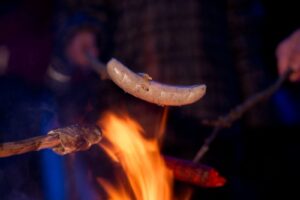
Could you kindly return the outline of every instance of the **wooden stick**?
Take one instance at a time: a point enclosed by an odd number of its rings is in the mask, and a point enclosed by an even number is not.
[[[103,63],[95,57],[87,53],[86,56],[86,57],[89,61],[91,63],[91,67],[100,75],[101,80],[105,80],[110,79],[110,77],[107,72],[107,68],[105,63]]]
[[[43,135],[45,136],[40,136],[28,139],[15,142],[9,142],[0,144],[0,157],[8,157],[10,156],[22,154],[33,151],[38,151],[44,149],[51,148],[60,144],[59,140],[58,135]]]
[[[236,121],[248,111],[256,105],[261,102],[267,99],[275,93],[281,86],[286,79],[290,76],[293,71],[289,68],[283,75],[279,77],[277,81],[266,89],[251,96],[242,103],[234,108],[227,114],[225,116],[219,117],[219,119],[211,121],[205,120],[202,122],[204,125],[208,125],[216,127],[217,126],[227,128],[225,127],[230,127],[232,123]]]
[[[85,125],[86,126],[73,125],[63,128],[56,129],[51,131],[46,135],[35,137],[24,140],[4,143],[0,143],[0,158],[27,153],[33,151],[38,151],[44,149],[48,149],[48,148],[52,149],[57,153],[61,155],[74,152],[88,149],[92,145],[97,143],[102,139],[102,134],[99,128],[95,126]]]
[[[222,128],[226,128],[230,127],[233,123],[243,116],[244,114],[255,106],[259,103],[267,99],[271,96],[280,88],[283,83],[293,72],[294,71],[290,68],[281,76],[278,79],[274,84],[270,86],[266,89],[258,93],[251,96],[242,103],[234,108],[227,114],[214,121],[203,121],[203,124],[213,126],[214,128],[212,132],[206,139],[204,143],[198,151],[196,155],[193,160],[193,162],[199,162],[200,160],[205,154],[208,150],[210,145],[214,140]]]

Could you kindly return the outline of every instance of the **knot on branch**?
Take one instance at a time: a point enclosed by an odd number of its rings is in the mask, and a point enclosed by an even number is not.
[[[81,151],[89,149],[91,145],[98,143],[99,143],[102,138],[102,134],[100,128],[96,126],[84,125],[85,126],[79,125],[73,125],[63,128],[56,129],[52,131],[49,132],[48,135],[56,135],[59,139],[59,144],[51,149],[55,152],[60,155],[63,155],[71,153],[78,151]]]

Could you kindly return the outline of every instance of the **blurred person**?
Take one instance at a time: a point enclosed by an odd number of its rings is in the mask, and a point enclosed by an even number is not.
[[[260,49],[261,45],[260,31],[263,12],[259,1],[241,0],[213,1],[206,0],[172,1],[163,0],[154,2],[146,1],[106,1],[96,0],[88,1],[70,0],[68,1],[59,1],[56,18],[57,26],[56,30],[54,54],[51,64],[48,69],[48,84],[56,91],[61,101],[61,124],[68,124],[77,121],[91,120],[95,122],[102,111],[109,109],[117,110],[121,107],[125,107],[142,125],[149,134],[157,130],[163,108],[158,106],[147,103],[128,95],[108,81],[101,81],[93,71],[85,54],[91,54],[106,63],[111,57],[115,57],[135,72],[144,72],[148,74],[155,80],[169,84],[184,85],[203,83],[207,85],[207,94],[197,103],[187,106],[171,108],[166,137],[164,143],[166,152],[170,152],[190,160],[201,145],[204,139],[209,133],[210,129],[201,125],[201,119],[216,119],[247,98],[268,86],[268,74],[261,57]],[[209,154],[204,161],[220,168],[230,180],[229,185],[222,189],[208,193],[206,198],[211,199],[221,197],[225,199],[254,199],[256,194],[251,187],[245,188],[240,179],[240,161],[243,150],[240,132],[248,128],[258,128],[270,125],[273,121],[271,103],[260,105],[248,112],[246,116],[229,130],[222,133],[216,141]]]

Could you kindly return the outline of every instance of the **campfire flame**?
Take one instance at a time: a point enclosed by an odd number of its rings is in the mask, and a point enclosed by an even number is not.
[[[98,181],[108,194],[108,199],[119,200],[135,199],[142,200],[156,200],[160,199],[167,200],[172,200],[172,187],[173,179],[171,171],[167,168],[163,159],[160,153],[158,141],[157,139],[148,139],[144,137],[142,127],[136,122],[127,116],[121,117],[111,113],[106,113],[100,121],[100,125],[103,129],[104,137],[109,141],[106,143],[102,143],[101,146],[113,160],[121,165],[126,175],[126,179],[128,180],[129,188],[126,185],[124,179],[119,181],[118,187],[116,184],[111,184],[103,180]]]

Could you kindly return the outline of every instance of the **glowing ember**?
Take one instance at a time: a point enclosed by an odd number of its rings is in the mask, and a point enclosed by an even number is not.
[[[119,181],[118,186],[114,185],[102,180],[99,181],[106,191],[109,199],[118,200],[122,200],[133,199],[132,196],[136,199],[143,200],[156,200],[160,199],[167,200],[172,200],[172,191],[171,191],[173,180],[171,171],[167,168],[163,159],[160,154],[158,141],[153,139],[146,139],[143,135],[143,130],[137,123],[128,117],[121,117],[107,112],[99,123],[103,130],[104,137],[108,140],[108,143],[103,143],[101,145],[112,159],[121,165],[126,174],[130,187],[126,186],[124,179]]]

